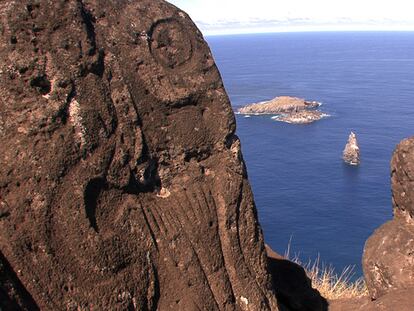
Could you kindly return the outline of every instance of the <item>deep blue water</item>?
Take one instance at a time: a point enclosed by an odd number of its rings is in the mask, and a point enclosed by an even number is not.
[[[414,134],[414,32],[363,32],[355,33],[351,32],[327,33],[289,33],[206,37],[211,48],[233,106],[237,106],[269,99],[281,95],[297,96],[324,103],[320,110],[328,112],[331,117],[309,125],[293,125],[275,121],[266,116],[246,118],[237,115],[237,133],[241,139],[244,156],[266,242],[279,252],[284,253],[291,238],[291,253],[299,254],[302,260],[314,259],[319,255],[322,261],[340,270],[347,265],[356,265],[356,276],[361,275],[361,260],[364,243],[374,230],[392,217],[389,162],[396,144],[401,140]],[[361,151],[361,166],[351,167],[344,164],[340,158],[350,130],[356,131]]]

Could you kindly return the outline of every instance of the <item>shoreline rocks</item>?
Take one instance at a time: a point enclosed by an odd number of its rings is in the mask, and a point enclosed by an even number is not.
[[[292,124],[308,124],[319,120],[328,115],[326,114],[316,110],[312,110],[308,111],[304,110],[305,111],[301,111],[287,114],[283,114],[279,116],[276,116],[272,117],[272,119]]]
[[[247,105],[238,109],[236,113],[248,116],[253,115],[273,115],[272,119],[283,122],[294,124],[308,124],[319,120],[329,115],[317,110],[321,103],[314,101],[307,101],[301,98],[286,96],[280,96],[271,100]]]
[[[347,143],[343,151],[343,158],[344,162],[350,165],[354,165],[355,166],[360,164],[360,155],[359,148],[357,140],[355,133],[351,131],[350,135],[349,135]]]

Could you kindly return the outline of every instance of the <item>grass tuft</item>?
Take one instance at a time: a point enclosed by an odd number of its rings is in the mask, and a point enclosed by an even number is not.
[[[347,266],[339,275],[332,266],[327,266],[320,262],[319,256],[316,260],[305,263],[302,262],[296,254],[293,258],[290,254],[290,243],[285,254],[285,258],[302,266],[312,283],[312,287],[318,291],[326,300],[332,300],[346,298],[357,298],[367,296],[368,292],[366,285],[362,277],[355,280],[353,280],[354,272],[354,266]]]

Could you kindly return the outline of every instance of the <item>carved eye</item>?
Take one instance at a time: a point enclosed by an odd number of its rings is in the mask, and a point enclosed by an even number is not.
[[[168,19],[159,21],[152,26],[150,33],[151,43],[150,47],[152,56],[162,67],[169,69],[174,69],[188,62],[193,57],[193,48],[191,40],[188,35],[184,31],[183,27],[179,22],[174,19]]]

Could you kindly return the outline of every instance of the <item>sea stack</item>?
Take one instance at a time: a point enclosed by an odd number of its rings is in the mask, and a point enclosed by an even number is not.
[[[359,165],[360,161],[359,147],[355,133],[351,131],[347,143],[343,152],[343,159],[347,164],[354,165]]]

